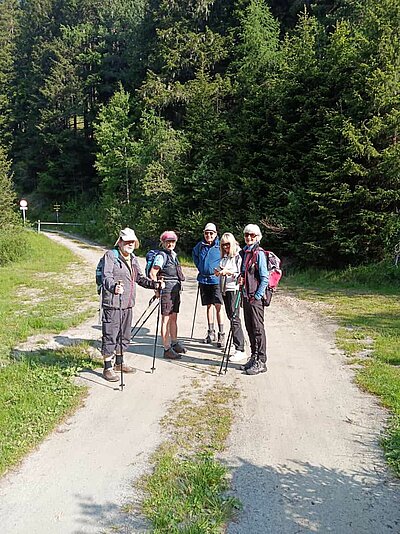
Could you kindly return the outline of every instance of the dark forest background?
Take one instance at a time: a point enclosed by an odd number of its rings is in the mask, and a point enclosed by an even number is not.
[[[120,226],[133,226],[141,239],[155,239],[166,227],[179,232],[181,248],[188,250],[200,236],[204,222],[215,221],[221,231],[231,231],[239,237],[246,222],[261,223],[268,247],[300,264],[335,267],[378,261],[391,254],[400,238],[400,104],[400,0],[278,1],[272,0],[0,0],[0,186],[2,190],[0,224],[16,224],[10,205],[16,205],[16,193],[29,201],[29,216],[54,217],[53,203],[61,204],[61,218],[83,222],[86,234],[113,242]]]

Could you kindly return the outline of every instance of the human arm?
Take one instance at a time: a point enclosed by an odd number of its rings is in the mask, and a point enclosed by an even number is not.
[[[266,289],[268,285],[269,274],[268,271],[266,257],[264,252],[260,250],[257,257],[257,264],[260,280],[260,282],[254,296],[255,300],[260,300],[264,295]]]
[[[165,263],[165,259],[163,255],[158,253],[154,259],[153,265],[150,270],[149,275],[150,278],[155,281],[160,281],[159,274],[160,276],[160,272],[163,267]],[[159,289],[158,289],[154,291],[157,298],[161,295],[160,294]]]
[[[198,270],[199,266],[199,244],[197,244],[192,250],[192,258],[195,265]]]
[[[121,263],[118,257],[118,252],[115,250],[109,250],[104,256],[103,268],[102,277],[102,282],[103,290],[113,294],[123,294],[124,284],[124,272],[120,269]]]

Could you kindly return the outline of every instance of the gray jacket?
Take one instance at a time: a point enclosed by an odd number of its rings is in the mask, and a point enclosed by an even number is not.
[[[156,289],[159,283],[146,277],[141,270],[136,256],[132,253],[130,266],[125,260],[119,252],[117,259],[113,251],[109,250],[105,255],[103,271],[102,302],[102,307],[119,309],[120,296],[114,293],[117,282],[121,281],[124,287],[124,292],[121,298],[121,303],[122,309],[134,307],[136,294],[136,283],[145,288]]]

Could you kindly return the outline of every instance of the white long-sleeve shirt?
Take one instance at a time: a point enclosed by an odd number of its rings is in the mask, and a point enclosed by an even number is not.
[[[242,259],[238,253],[233,257],[225,256],[221,258],[219,266],[221,270],[225,269],[234,274],[231,275],[224,275],[220,276],[220,285],[222,294],[225,294],[226,291],[236,291],[239,289],[238,280],[241,268]]]

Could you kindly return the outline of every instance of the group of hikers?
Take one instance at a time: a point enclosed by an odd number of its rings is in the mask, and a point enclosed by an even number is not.
[[[231,337],[235,350],[228,361],[237,363],[246,360],[244,337],[240,316],[240,307],[243,307],[244,324],[249,338],[251,354],[241,368],[247,375],[257,375],[267,371],[266,335],[264,325],[264,308],[266,291],[269,286],[268,256],[260,245],[262,235],[258,224],[247,224],[243,231],[245,246],[241,249],[233,234],[226,231],[219,240],[215,223],[207,223],[203,231],[203,238],[193,248],[192,257],[198,271],[197,280],[202,306],[206,307],[208,330],[202,342],[209,344],[215,343],[223,350],[226,342],[222,314],[222,304],[230,321]],[[160,250],[156,251],[149,271],[144,275],[133,251],[140,246],[134,230],[125,227],[120,233],[113,249],[106,252],[102,264],[102,340],[101,351],[104,362],[103,377],[110,382],[119,381],[118,373],[135,373],[135,368],[124,363],[123,354],[128,348],[131,338],[132,310],[135,304],[135,284],[155,291],[155,297],[160,299],[161,333],[165,359],[179,360],[188,350],[178,339],[178,316],[181,300],[182,283],[185,279],[175,249],[178,237],[174,231],[168,230],[160,235]],[[214,322],[215,315],[218,331]]]

